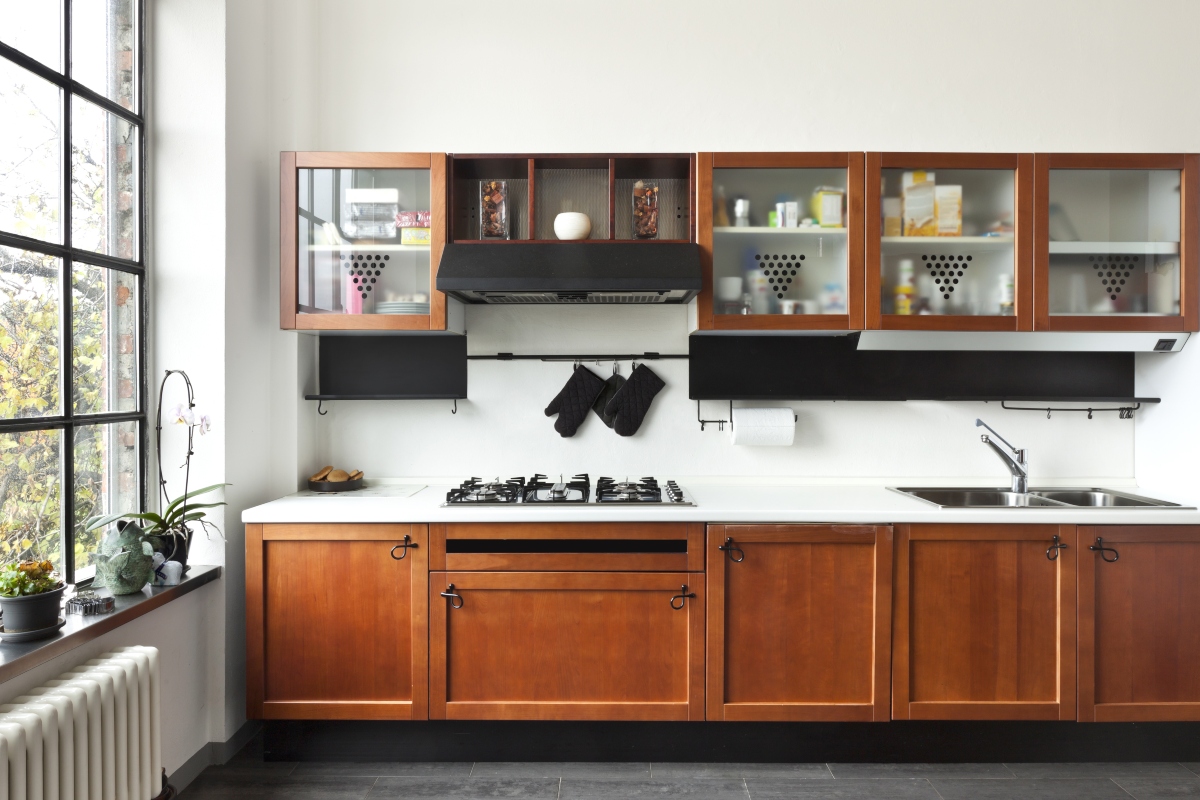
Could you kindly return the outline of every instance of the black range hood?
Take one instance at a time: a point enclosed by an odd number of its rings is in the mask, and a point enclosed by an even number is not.
[[[446,244],[437,273],[436,288],[466,303],[509,304],[675,304],[689,302],[701,289],[700,247],[692,242],[597,242],[494,243]]]

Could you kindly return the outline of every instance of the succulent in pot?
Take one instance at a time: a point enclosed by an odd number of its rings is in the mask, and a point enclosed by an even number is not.
[[[54,626],[58,622],[61,598],[66,586],[49,561],[23,561],[8,564],[0,569],[0,609],[3,613],[4,633],[15,633],[40,630]]]

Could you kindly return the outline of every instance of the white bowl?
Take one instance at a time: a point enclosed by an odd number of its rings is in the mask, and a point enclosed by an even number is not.
[[[563,212],[556,216],[554,222],[554,230],[557,237],[561,240],[580,240],[588,238],[591,230],[591,221],[587,214],[580,212]]]

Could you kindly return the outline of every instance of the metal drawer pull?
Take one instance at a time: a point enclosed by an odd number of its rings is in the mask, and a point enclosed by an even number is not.
[[[1068,549],[1069,545],[1060,542],[1060,537],[1055,534],[1052,538],[1053,542],[1046,552],[1046,556],[1049,560],[1053,561],[1057,559],[1061,550]]]
[[[687,598],[695,598],[696,596],[695,592],[689,593],[688,591],[688,587],[686,584],[681,586],[681,593],[678,595],[672,596],[670,600],[671,607],[676,610],[683,610]],[[679,604],[676,604],[676,600],[678,600]]]
[[[1114,563],[1119,560],[1119,552],[1114,548],[1104,546],[1102,537],[1097,536],[1095,545],[1089,546],[1089,550],[1098,552],[1103,560],[1109,563]],[[1105,553],[1112,552],[1114,557],[1110,558]]]
[[[734,544],[732,537],[726,537],[724,544],[718,547],[718,550],[725,551],[729,560],[735,563],[739,563],[743,561],[745,556],[744,552]]]
[[[462,608],[464,603],[462,596],[454,592],[454,584],[449,584],[446,591],[441,592],[440,595],[450,599],[450,604],[452,608],[457,609]]]
[[[396,560],[403,560],[406,556],[409,548],[417,548],[419,547],[418,543],[412,542],[410,540],[410,536],[406,534],[404,537],[403,543],[396,545],[390,551],[391,557]],[[397,557],[396,553],[397,548],[401,550],[401,554]]]

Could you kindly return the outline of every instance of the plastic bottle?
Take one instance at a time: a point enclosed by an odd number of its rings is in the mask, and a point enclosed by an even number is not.
[[[914,262],[910,259],[901,259],[898,265],[899,280],[894,289],[894,314],[899,315],[911,315],[913,311],[913,302],[916,296],[916,289],[914,283]]]

